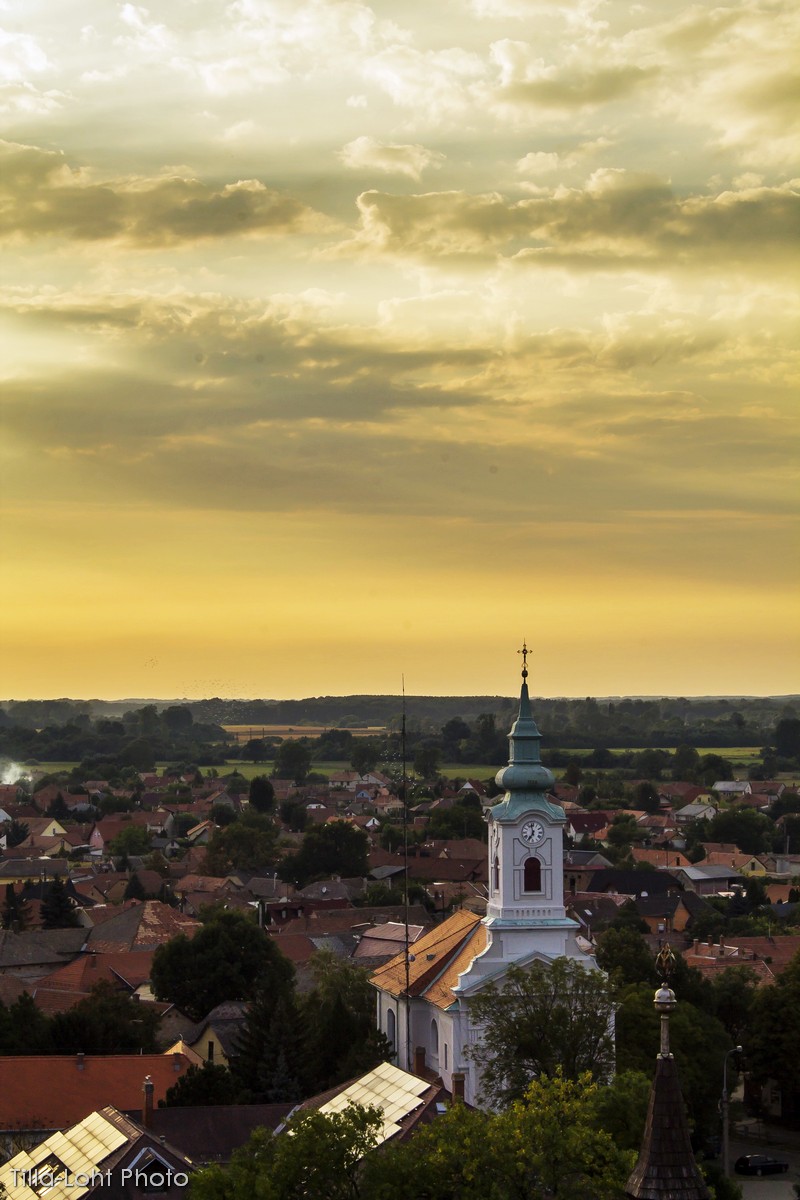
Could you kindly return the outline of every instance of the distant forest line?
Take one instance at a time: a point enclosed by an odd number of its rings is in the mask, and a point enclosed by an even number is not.
[[[800,695],[774,697],[554,698],[535,697],[532,704],[545,747],[586,748],[676,747],[683,744],[701,747],[762,746],[769,743],[779,722],[799,716]],[[294,737],[302,737],[304,725],[346,730],[374,726],[396,733],[400,728],[404,703],[402,696],[353,695],[314,697],[298,700],[234,700],[214,698],[197,701],[150,701],[145,707],[133,709],[138,701],[50,699],[0,702],[0,728],[42,729],[124,719],[131,723],[135,713],[154,710],[202,728],[206,739],[214,741],[213,728],[223,737],[222,725],[254,726],[281,725],[292,727]],[[484,696],[407,696],[404,702],[409,735],[440,735],[448,722],[461,721],[472,726],[491,715],[496,731],[505,735],[514,718],[518,701],[516,697]]]

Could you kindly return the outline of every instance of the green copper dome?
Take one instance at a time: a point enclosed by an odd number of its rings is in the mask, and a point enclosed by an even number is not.
[[[565,820],[563,809],[549,800],[546,794],[554,787],[554,776],[541,762],[540,748],[541,736],[532,714],[527,682],[527,669],[524,665],[518,715],[509,734],[510,751],[509,764],[496,774],[496,784],[506,792],[503,801],[491,810],[491,819],[503,822],[516,820],[523,812],[538,811],[546,814],[552,821],[563,824]]]

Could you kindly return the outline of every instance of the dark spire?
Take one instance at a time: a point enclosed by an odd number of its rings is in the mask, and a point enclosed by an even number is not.
[[[633,1200],[709,1200],[710,1195],[696,1162],[691,1144],[685,1106],[681,1092],[675,1061],[669,1049],[669,1014],[676,1006],[675,994],[665,981],[654,996],[654,1005],[661,1015],[661,1046],[650,1096],[646,1125],[639,1159],[626,1185],[626,1195]],[[661,955],[658,964],[666,965]]]

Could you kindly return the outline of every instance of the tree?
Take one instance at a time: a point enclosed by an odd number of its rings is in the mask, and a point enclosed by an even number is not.
[[[800,757],[800,718],[794,717],[783,717],[776,725],[774,736],[775,746],[778,754],[782,757],[795,758]]]
[[[173,1086],[168,1089],[164,1100],[159,1102],[159,1107],[196,1107],[233,1104],[237,1103],[240,1089],[237,1081],[229,1069],[218,1064],[206,1062],[200,1067],[192,1064],[187,1071]]]
[[[293,1117],[282,1134],[276,1137],[269,1129],[258,1129],[244,1146],[235,1151],[228,1168],[214,1166],[198,1171],[192,1178],[191,1200],[292,1200],[308,1197],[323,1200],[356,1200],[365,1194],[358,1184],[362,1160],[377,1143],[382,1121],[380,1110],[349,1105],[342,1112],[327,1114],[314,1110],[306,1110]]]
[[[143,900],[147,897],[138,873],[133,873],[130,878],[124,892],[123,899],[128,900],[128,899]]]
[[[160,713],[160,723],[170,738],[184,737],[191,731],[193,724],[193,716],[190,708],[183,705],[171,705]]]
[[[255,776],[250,783],[248,796],[250,808],[259,813],[264,814],[270,813],[274,810],[275,795],[274,788],[270,780],[265,776]]]
[[[752,968],[745,966],[729,968],[714,976],[712,983],[714,1012],[725,1028],[734,1044],[743,1044],[751,1024],[752,1010],[758,988],[759,978]]]
[[[107,981],[101,980],[93,986],[89,996],[65,1012],[56,1014],[51,1020],[51,1038],[61,1054],[82,1052],[94,1054],[127,1053],[151,1053],[156,1051],[159,1016],[151,1007],[143,1005]]]
[[[190,939],[181,934],[156,949],[151,974],[152,988],[157,999],[170,1001],[194,1020],[199,1021],[218,1004],[226,1000],[245,1000],[270,983],[277,988],[284,981],[293,979],[294,968],[275,943],[248,917],[236,911],[214,911],[205,925]]]
[[[146,854],[150,848],[153,835],[143,826],[131,823],[120,830],[119,834],[112,840],[110,848],[112,855],[126,858],[131,855],[138,856]]]
[[[117,766],[132,766],[141,771],[149,771],[155,768],[156,759],[154,747],[150,740],[144,737],[140,737],[133,740],[117,755]]]
[[[52,881],[45,891],[41,904],[40,912],[43,929],[71,928],[78,927],[81,923],[76,909],[72,903],[63,880],[57,876]]]
[[[362,776],[369,772],[374,770],[379,756],[379,748],[374,740],[363,738],[353,739],[353,744],[350,753],[350,762],[354,770]]]
[[[598,966],[620,987],[645,983],[654,987],[658,985],[653,955],[640,932],[633,928],[611,927],[599,936],[597,944],[596,959]]]
[[[613,1067],[613,1037],[614,991],[604,974],[586,968],[574,960],[559,957],[549,967],[537,960],[526,970],[512,964],[502,984],[488,983],[470,1002],[470,1020],[482,1028],[482,1038],[466,1052],[481,1068],[484,1099],[505,1106],[522,1096],[532,1079],[562,1071],[566,1079],[573,1080],[586,1071],[603,1078]]]
[[[638,1153],[641,1146],[647,1114],[652,1083],[649,1075],[638,1071],[626,1071],[617,1074],[607,1085],[597,1089],[594,1096],[594,1106],[595,1120],[598,1127],[611,1135],[616,1146]]]
[[[581,781],[583,774],[579,763],[573,759],[568,762],[565,769],[563,777],[563,781],[570,786],[577,786]]]
[[[795,1120],[800,1112],[800,1085],[797,1078],[796,1065],[800,1059],[800,1023],[797,1018],[800,1007],[800,953],[797,953],[771,986],[757,989],[752,1004],[749,1027],[742,1042],[751,1077],[763,1083],[770,1079],[776,1080],[781,1090],[782,1114],[783,1119]]]
[[[243,759],[247,759],[255,763],[263,762],[268,756],[268,749],[265,741],[261,738],[254,738],[247,741],[243,748],[241,753]]]
[[[442,748],[440,743],[431,739],[426,739],[418,744],[415,750],[413,765],[415,773],[425,780],[430,780],[437,776],[442,753]]]
[[[374,993],[367,970],[326,950],[320,950],[313,955],[309,965],[315,987],[302,997],[301,1012],[305,1031],[304,1046],[307,1080],[310,1090],[319,1091],[366,1072],[391,1056],[392,1050],[384,1035],[376,1028],[374,1010]]]
[[[23,931],[29,924],[31,913],[29,904],[20,893],[17,893],[13,883],[7,883],[5,889],[5,898],[2,911],[2,928],[18,932]]]
[[[46,811],[48,816],[60,821],[69,818],[71,813],[61,792],[59,791],[54,799],[48,807]]]
[[[16,847],[26,840],[29,835],[29,827],[25,822],[14,819],[6,826],[5,834],[6,840],[6,847],[11,848]]]
[[[216,830],[209,841],[205,858],[205,869],[208,874],[223,876],[232,869],[259,870],[271,863],[274,854],[277,830],[270,818],[257,812],[245,812],[241,817],[222,829]]]
[[[635,808],[651,814],[655,814],[659,812],[660,806],[659,794],[653,785],[648,781],[642,781],[637,786],[634,793],[634,804]]]
[[[303,1096],[303,1032],[291,981],[280,980],[279,985],[259,989],[249,1007],[244,1027],[238,1039],[232,1069],[248,1103],[275,1103],[300,1100]]]
[[[280,744],[276,755],[273,772],[276,777],[292,779],[298,785],[303,783],[309,771],[312,758],[312,751],[307,742],[288,739]]]
[[[670,1018],[670,1045],[676,1060],[682,1090],[692,1124],[697,1137],[706,1137],[717,1131],[717,1116],[722,1060],[731,1043],[723,1025],[710,1011],[710,1003],[700,1006],[684,998],[686,991],[675,978],[671,983],[678,997],[677,1008]],[[653,988],[649,984],[629,988],[623,993],[616,1017],[617,1071],[638,1071],[651,1076],[659,1044],[659,1018],[653,1007]]]
[[[753,855],[762,853],[770,849],[774,838],[775,826],[769,817],[750,808],[743,807],[717,813],[708,824],[705,839],[710,841],[733,842],[742,853]]]
[[[391,1144],[365,1160],[363,1194],[366,1200],[404,1200],[409,1196],[435,1200],[586,1200],[619,1200],[635,1159],[635,1152],[618,1148],[609,1133],[598,1127],[596,1116],[597,1087],[586,1074],[573,1081],[558,1075],[535,1080],[512,1106],[500,1114],[487,1114],[456,1103],[405,1143]]]
[[[685,743],[677,747],[673,756],[671,771],[672,779],[689,782],[694,782],[699,766],[699,754],[696,748]]]
[[[230,804],[219,802],[212,805],[209,815],[210,818],[218,827],[223,828],[233,823],[237,818],[237,814]]]
[[[287,881],[296,880],[301,886],[313,879],[329,878],[334,874],[347,877],[365,877],[368,872],[367,853],[368,839],[364,831],[344,821],[333,821],[325,825],[313,826],[306,833],[301,847],[297,854],[287,857],[279,868],[280,877]]]

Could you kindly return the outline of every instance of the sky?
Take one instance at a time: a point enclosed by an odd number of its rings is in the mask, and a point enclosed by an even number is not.
[[[549,0],[164,0],[150,7],[111,0],[0,0],[0,308],[3,697],[279,697],[365,692],[512,694],[523,637],[531,648],[531,689],[543,695],[780,694],[798,691],[797,593],[798,127],[797,53],[800,11],[794,0],[717,2]]]

